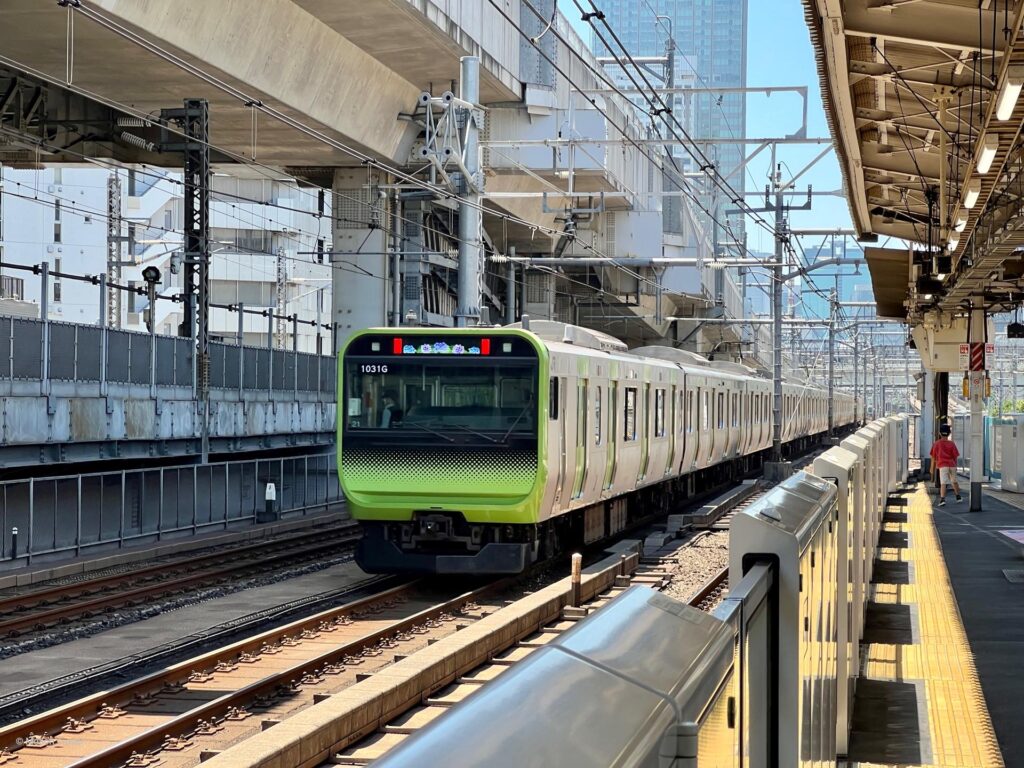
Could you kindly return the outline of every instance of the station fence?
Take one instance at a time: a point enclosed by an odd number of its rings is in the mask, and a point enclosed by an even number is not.
[[[13,317],[0,317],[0,380],[21,380],[85,382],[194,388],[195,384],[195,343],[191,339],[58,321]],[[251,391],[317,393],[322,400],[334,399],[336,376],[336,358],[332,356],[214,342],[210,346],[210,385],[212,389]]]
[[[335,453],[320,453],[290,457],[139,469],[0,481],[0,567],[31,563],[36,559],[83,553],[88,550],[116,549],[130,543],[187,536],[219,527],[225,529],[253,524],[264,508],[266,483],[275,483],[279,516],[287,519],[324,511],[343,499],[337,475]]]

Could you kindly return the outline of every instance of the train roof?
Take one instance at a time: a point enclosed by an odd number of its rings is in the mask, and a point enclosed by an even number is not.
[[[605,351],[622,353],[627,351],[627,345],[617,338],[595,330],[556,321],[537,319],[528,319],[524,322],[512,324],[504,327],[526,330],[542,340],[553,343],[563,343],[581,347]]]
[[[709,361],[705,357],[690,351],[659,345],[650,345],[636,348],[629,350],[629,354],[644,357],[653,358],[685,365],[695,365],[705,367],[709,366]]]

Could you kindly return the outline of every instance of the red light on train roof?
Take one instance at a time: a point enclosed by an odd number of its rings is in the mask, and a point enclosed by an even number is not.
[[[491,351],[491,340],[488,338],[481,338],[480,349],[482,355],[489,355]]]
[[[396,355],[402,354],[403,350],[403,344],[401,338],[395,337],[392,344],[392,353]]]

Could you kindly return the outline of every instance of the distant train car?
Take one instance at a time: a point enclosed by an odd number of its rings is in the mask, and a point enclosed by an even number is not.
[[[338,419],[338,473],[352,514],[364,528],[356,559],[369,572],[515,573],[571,544],[590,543],[621,531],[631,519],[657,509],[668,509],[679,499],[755,467],[772,441],[772,384],[741,365],[710,362],[697,355],[659,346],[632,350],[608,335],[559,323],[535,321],[528,330],[521,327],[457,329],[413,328],[365,330],[351,337],[341,356]],[[787,381],[783,388],[783,441],[799,448],[827,428],[827,402],[823,390]],[[852,399],[837,393],[836,425],[852,423]]]

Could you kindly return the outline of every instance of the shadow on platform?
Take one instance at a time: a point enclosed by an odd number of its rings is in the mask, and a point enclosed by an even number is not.
[[[919,765],[925,762],[921,753],[922,736],[920,726],[920,714],[923,710],[922,696],[917,683],[863,679],[858,683],[856,702],[852,718],[850,745],[850,756],[856,755],[858,762],[888,764]]]

